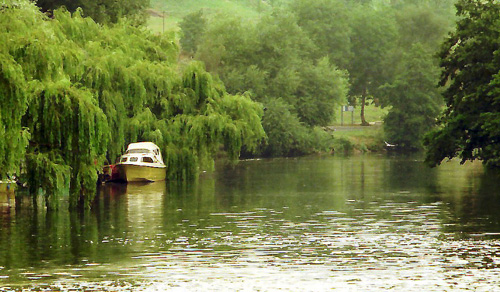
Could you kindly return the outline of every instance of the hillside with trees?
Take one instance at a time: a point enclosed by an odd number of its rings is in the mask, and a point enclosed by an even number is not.
[[[384,139],[404,149],[422,149],[422,136],[432,128],[443,105],[437,86],[439,70],[437,52],[447,33],[452,29],[454,8],[453,1],[362,1],[327,0],[315,1],[292,0],[275,2],[251,21],[240,17],[202,9],[186,15],[179,23],[181,49],[188,55],[205,63],[208,71],[221,78],[230,94],[246,92],[251,98],[264,104],[267,109],[263,121],[268,140],[260,148],[260,155],[270,156],[293,155],[322,151],[333,148],[335,143],[330,134],[320,129],[335,121],[340,105],[354,105],[360,110],[362,125],[370,125],[365,116],[365,106],[370,104],[388,108],[389,112],[384,121],[385,134]]]
[[[265,1],[255,0],[211,1],[191,0],[187,1],[151,0],[149,27],[153,18],[164,23],[160,33],[176,32],[183,60],[193,58],[203,62],[209,72],[221,80],[231,94],[245,94],[254,100],[263,103],[267,110],[262,121],[268,138],[259,147],[258,156],[287,156],[334,150],[336,142],[323,128],[335,122],[340,105],[353,105],[360,113],[361,125],[367,126],[371,123],[366,118],[365,109],[367,105],[386,108],[388,113],[384,119],[384,136],[379,138],[405,149],[414,150],[422,149],[422,136],[433,127],[443,104],[437,87],[439,70],[437,52],[454,21],[454,0],[439,1],[375,0],[362,1],[328,0],[312,1],[296,0]],[[145,4],[132,3],[140,13],[133,14],[124,10],[123,4],[101,5],[100,9],[109,10],[112,16],[118,11],[137,23],[137,15],[143,15]],[[82,3],[83,12],[90,15],[96,11],[91,5]],[[169,23],[165,32],[165,22]]]
[[[215,154],[222,148],[233,161],[242,155],[273,156],[290,156],[340,150],[345,142],[327,129],[337,119],[340,105],[351,105],[360,109],[362,125],[369,125],[364,108],[368,105],[386,108],[388,112],[384,120],[384,137],[380,138],[407,150],[421,149],[424,134],[435,127],[437,118],[444,106],[441,95],[444,90],[448,109],[440,125],[426,141],[431,150],[428,160],[438,163],[443,157],[481,158],[494,164],[497,151],[494,147],[480,147],[484,141],[495,141],[495,113],[470,115],[477,125],[465,124],[469,113],[461,112],[469,99],[460,97],[469,70],[494,70],[480,76],[493,76],[497,72],[487,62],[494,62],[494,33],[484,35],[488,50],[471,46],[470,60],[484,59],[485,68],[460,63],[470,54],[460,51],[471,35],[494,26],[496,4],[459,2],[458,28],[440,50],[455,21],[454,0],[385,1],[305,0],[258,1],[248,0],[220,1],[104,1],[98,5],[93,1],[39,0],[36,5],[28,1],[10,1],[0,7],[1,38],[5,41],[0,44],[0,94],[3,104],[0,115],[0,177],[25,172],[32,194],[44,190],[49,205],[53,206],[64,188],[70,188],[71,206],[89,206],[92,200],[98,171],[106,161],[113,161],[127,143],[142,140],[154,141],[165,151],[171,179],[191,179],[200,169],[213,167]],[[167,12],[176,29],[151,31],[146,25],[153,14],[165,16]],[[480,80],[478,87],[484,89],[478,96],[494,96],[494,78]],[[441,50],[441,65],[445,70],[438,88],[440,66],[437,53]],[[485,10],[483,23],[471,12]],[[465,136],[457,134],[460,129],[467,129]]]

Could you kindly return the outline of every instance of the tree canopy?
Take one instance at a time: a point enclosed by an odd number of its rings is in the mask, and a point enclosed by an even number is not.
[[[49,18],[28,1],[20,1],[15,5],[0,8],[0,55],[0,100],[2,104],[0,119],[0,175],[26,173],[32,194],[43,188],[49,205],[53,208],[64,190],[70,188],[70,206],[89,206],[93,199],[98,172],[106,160],[113,161],[130,142],[151,141],[159,145],[163,152],[170,179],[184,179],[193,177],[200,167],[211,167],[216,150],[222,145],[232,159],[236,159],[242,147],[253,149],[264,135],[261,124],[262,106],[243,95],[229,95],[221,82],[206,72],[202,64],[194,62],[183,65],[178,63],[178,48],[172,35],[153,35],[148,30],[132,26],[124,21],[110,27],[99,25],[91,19],[82,17],[80,9],[73,14],[63,10],[55,10],[53,18]]]
[[[292,0],[287,9],[293,12],[297,19],[297,23],[307,34],[317,47],[316,52],[319,58],[327,56],[332,63],[346,70],[347,64],[351,61],[352,55],[351,35],[352,31],[350,25],[352,17],[348,10],[349,7],[345,4],[343,0],[320,0],[314,1]]]
[[[442,72],[440,85],[445,87],[444,96],[447,108],[439,121],[439,127],[426,138],[427,152],[426,161],[432,165],[440,164],[443,159],[459,157],[463,163],[468,160],[482,160],[487,166],[496,167],[500,166],[500,93],[499,89],[500,77],[500,3],[493,0],[459,0],[456,6],[458,19],[455,32],[445,42],[440,53]]]
[[[318,145],[312,146],[309,142],[315,126],[326,126],[334,119],[336,108],[346,99],[347,89],[347,80],[345,71],[340,70],[330,61],[328,53],[318,54],[318,50],[306,31],[299,25],[296,15],[290,10],[286,10],[279,8],[274,13],[264,16],[256,23],[243,22],[238,18],[227,16],[214,18],[209,22],[195,57],[207,64],[207,69],[220,77],[230,93],[248,92],[253,99],[262,102],[267,109],[264,118],[264,128],[267,134],[267,143],[261,145],[260,154],[274,156],[307,153],[314,149],[322,148]],[[285,130],[289,138],[282,141],[281,130]],[[282,114],[284,115],[282,122],[275,119]]]
[[[199,23],[200,14],[189,14],[181,24],[194,24],[182,29],[181,43],[195,41],[199,49],[193,57],[207,64],[207,70],[219,76],[231,93],[248,92],[252,99],[263,102],[268,110],[265,114],[264,125],[268,139],[262,150],[267,155],[287,155],[284,153],[301,153],[323,148],[300,142],[304,139],[312,140],[309,134],[313,133],[315,127],[331,125],[340,106],[349,103],[360,109],[362,124],[369,125],[364,115],[364,106],[371,103],[376,106],[387,107],[391,113],[392,130],[401,128],[400,134],[414,132],[414,136],[404,143],[411,148],[421,146],[422,135],[434,121],[439,103],[435,86],[439,79],[435,73],[439,66],[435,55],[446,34],[452,27],[451,0],[439,1],[370,1],[323,0],[317,1],[294,0],[277,3],[271,7],[271,11],[252,21],[243,21],[237,17],[204,13],[203,28],[195,29],[194,23]],[[407,123],[395,118],[396,112],[403,113],[405,109],[402,99],[417,106],[424,101],[432,101],[425,110],[415,110],[407,113]],[[284,126],[284,121],[276,121],[274,111],[279,111],[286,119],[288,126]],[[286,130],[292,139],[283,139],[278,133],[278,127]],[[410,71],[406,66],[426,68],[427,72]],[[397,92],[405,86],[413,87],[411,92]],[[393,132],[386,137],[402,142],[401,137],[396,139]],[[420,78],[426,82],[419,84],[413,81]],[[419,58],[412,65],[411,58]],[[418,130],[412,131],[418,121]],[[277,151],[283,146],[285,151]]]
[[[206,27],[206,20],[203,14],[203,9],[198,11],[187,15],[183,19],[179,24],[179,26],[183,35],[180,39],[180,43],[183,51],[192,55],[197,52],[196,51],[199,43],[205,31]]]
[[[69,12],[74,12],[79,8],[83,9],[83,15],[93,18],[97,23],[116,23],[123,17],[127,17],[132,20],[136,24],[144,23],[146,20],[146,10],[150,5],[150,0],[122,0],[118,1],[110,0],[102,0],[98,1],[94,0],[36,0],[36,5],[40,7],[42,11],[51,13],[55,10],[64,6]]]
[[[393,144],[397,144],[401,149],[412,150],[418,150],[422,149],[422,138],[435,124],[436,119],[441,110],[442,102],[441,96],[435,83],[438,77],[438,68],[435,66],[433,58],[427,53],[422,44],[416,43],[403,57],[403,61],[398,65],[402,68],[396,71],[400,72],[394,77],[394,81],[381,87],[380,92],[385,95],[388,100],[386,102],[392,106],[384,120],[384,130],[386,140]]]
[[[364,108],[368,100],[372,100],[381,96],[378,92],[379,87],[392,80],[394,71],[387,68],[393,68],[394,63],[391,63],[391,57],[396,47],[397,36],[398,38],[396,23],[394,19],[391,15],[394,11],[387,9],[385,14],[373,9],[365,9],[365,7],[357,7],[351,24],[352,34],[351,39],[353,56],[351,61],[348,65],[348,70],[350,74],[350,90],[351,102],[361,107],[361,119],[362,125],[368,125],[364,115]]]

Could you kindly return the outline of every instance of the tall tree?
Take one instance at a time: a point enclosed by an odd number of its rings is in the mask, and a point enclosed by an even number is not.
[[[425,133],[429,131],[435,124],[436,119],[440,111],[442,102],[436,86],[436,81],[438,78],[438,68],[435,64],[433,59],[424,48],[422,44],[414,44],[410,51],[406,53],[400,65],[401,69],[393,82],[382,87],[380,92],[385,95],[388,102],[391,106],[387,115],[384,120],[384,131],[387,140],[398,145],[403,148],[411,150],[422,148],[422,139]]]
[[[362,125],[369,125],[365,117],[365,105],[377,96],[377,92],[380,86],[391,81],[394,64],[391,64],[390,57],[396,47],[397,35],[396,24],[391,10],[380,10],[368,9],[364,6],[358,6],[353,14],[351,41],[352,47],[353,57],[348,66],[351,86],[350,93],[353,102],[358,104],[362,107],[360,112]]]
[[[441,77],[440,86],[447,86],[444,95],[447,108],[439,122],[440,128],[430,133],[426,140],[427,150],[426,161],[431,165],[439,164],[443,159],[459,157],[463,163],[468,160],[482,160],[487,166],[500,167],[500,92],[499,88],[500,82],[500,3],[493,0],[460,0],[456,5],[458,18],[456,30],[443,45],[440,55],[443,72]]]
[[[180,42],[182,50],[187,53],[193,55],[195,54],[198,46],[205,31],[206,27],[206,20],[203,14],[203,10],[199,10],[198,12],[191,13],[185,16],[179,24],[180,29],[182,34],[180,38]]]

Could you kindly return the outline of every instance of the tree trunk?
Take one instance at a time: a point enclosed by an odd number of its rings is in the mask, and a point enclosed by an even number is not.
[[[365,116],[365,109],[366,95],[363,94],[361,100],[361,114],[360,112],[361,124],[363,126],[369,126],[370,124],[366,121]]]

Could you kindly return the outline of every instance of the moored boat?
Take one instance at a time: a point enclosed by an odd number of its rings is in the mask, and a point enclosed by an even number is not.
[[[13,180],[8,179],[10,180],[0,180],[0,193],[5,192],[13,192],[16,187],[16,182],[17,181]]]
[[[113,166],[111,166],[111,180],[118,180],[128,182],[148,182],[166,180],[166,166],[163,161],[161,152],[158,146],[151,142],[139,142],[129,144],[126,152],[120,158],[119,162]]]

